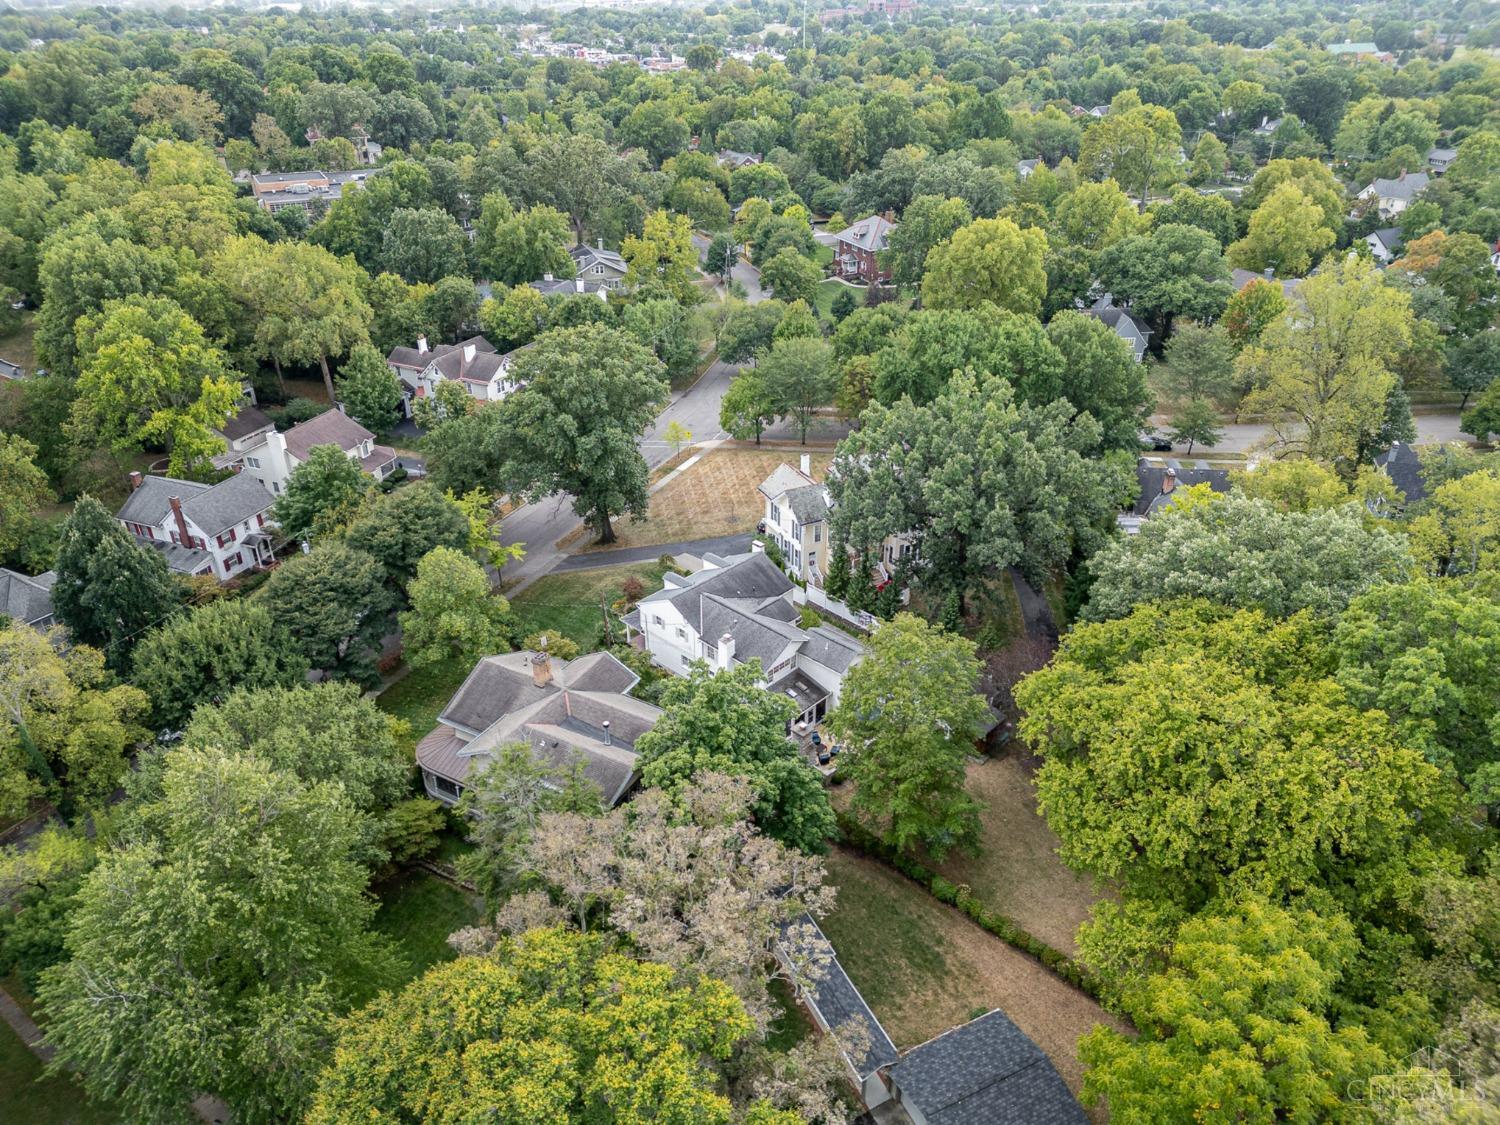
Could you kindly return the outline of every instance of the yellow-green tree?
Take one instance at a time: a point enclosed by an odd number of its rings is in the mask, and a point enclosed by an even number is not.
[[[331,1066],[321,1076],[308,1125],[341,1125],[378,1119],[463,1120],[480,1117],[554,1125],[580,1121],[636,1125],[722,1125],[731,1119],[731,1102],[716,1090],[715,1063],[725,1061],[753,1027],[730,987],[707,976],[679,985],[670,966],[640,961],[613,949],[603,936],[535,929],[481,957],[465,957],[434,969],[399,992],[385,994],[343,1023]]]
[[[464,552],[440,545],[422,558],[408,592],[412,608],[400,615],[405,655],[413,667],[421,667],[457,655],[479,656],[505,649],[505,626],[509,608],[505,599],[491,593],[489,581],[482,567]]]
[[[1490,582],[1500,568],[1500,471],[1493,469],[1470,474],[1442,485],[1429,498],[1425,512],[1413,521],[1410,528],[1413,550],[1420,564],[1432,575],[1472,578],[1483,576]]]
[[[1333,261],[1299,287],[1295,304],[1266,326],[1258,343],[1242,352],[1237,362],[1240,375],[1252,388],[1244,403],[1245,410],[1269,417],[1277,455],[1303,455],[1332,464],[1343,474],[1352,477],[1364,448],[1382,429],[1389,399],[1398,380],[1389,363],[1412,338],[1413,320],[1408,295],[1385,284],[1378,269],[1368,260],[1350,257]]]
[[[1094,124],[1085,132],[1080,146],[1079,163],[1095,179],[1113,178],[1137,196],[1143,208],[1148,201],[1152,183],[1174,163],[1182,140],[1181,127],[1171,111],[1160,106],[1135,104],[1133,108],[1123,109],[1122,103],[1113,105],[1111,113]]]
[[[1227,255],[1234,266],[1252,271],[1273,270],[1280,276],[1299,277],[1307,273],[1317,258],[1334,245],[1335,233],[1325,225],[1319,206],[1294,183],[1288,182],[1276,187],[1252,215],[1246,236],[1228,247]]]
[[[987,303],[1014,312],[1035,316],[1040,312],[1047,281],[1043,260],[1047,249],[1047,236],[1040,228],[1021,228],[1007,218],[980,219],[958,230],[950,240],[935,247],[928,255],[922,290],[924,304],[932,309],[979,308]]]
[[[1058,201],[1052,230],[1061,243],[1082,247],[1089,250],[1100,250],[1144,229],[1149,225],[1149,218],[1140,214],[1135,205],[1112,178],[1099,182],[1082,182]]]
[[[692,281],[698,259],[692,244],[692,224],[688,216],[670,214],[664,210],[657,210],[646,217],[641,235],[626,237],[620,251],[628,264],[627,283],[635,288],[654,282],[663,286],[670,295],[682,304],[694,304],[701,296]]]

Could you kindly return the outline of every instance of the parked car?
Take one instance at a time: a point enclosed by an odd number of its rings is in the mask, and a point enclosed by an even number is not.
[[[1166,436],[1154,431],[1146,431],[1141,434],[1140,439],[1142,449],[1152,452],[1164,453],[1173,451],[1173,444]]]

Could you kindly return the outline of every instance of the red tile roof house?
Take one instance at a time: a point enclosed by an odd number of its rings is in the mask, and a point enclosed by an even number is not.
[[[396,466],[396,453],[392,448],[375,444],[374,434],[335,407],[282,433],[272,428],[254,430],[251,444],[234,440],[232,430],[225,434],[230,443],[230,452],[215,460],[215,464],[253,477],[274,496],[282,494],[294,470],[308,460],[313,446],[335,445],[377,480],[383,480]],[[253,408],[242,408],[241,416]]]
[[[896,225],[884,216],[875,215],[858,221],[835,235],[836,243],[834,266],[837,275],[847,280],[860,280],[867,284],[880,284],[890,281],[891,272],[879,264],[878,255],[888,248],[889,235]]]
[[[472,397],[484,401],[497,401],[520,388],[520,384],[509,378],[509,371],[513,358],[523,348],[502,354],[482,336],[476,336],[453,345],[440,345],[430,349],[425,336],[418,338],[415,348],[396,347],[387,355],[387,363],[400,382],[403,393],[403,410],[408,418],[412,415],[412,400],[433,395],[438,384],[448,379],[461,382]]]
[[[194,576],[211,575],[221,582],[274,561],[268,526],[274,526],[270,511],[275,499],[255,477],[240,473],[214,485],[132,472],[129,477],[131,492],[115,518],[141,542],[161,550],[171,571]]]

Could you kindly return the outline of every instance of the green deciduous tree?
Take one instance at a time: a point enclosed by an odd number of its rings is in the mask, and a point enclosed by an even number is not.
[[[398,274],[410,282],[434,283],[445,277],[468,274],[468,239],[451,215],[435,207],[398,209],[391,216],[383,232],[380,260],[383,269]]]
[[[1178,932],[1165,967],[1127,988],[1122,1006],[1142,1035],[1133,1038],[1100,1026],[1080,1042],[1080,1055],[1086,1066],[1085,1099],[1107,1101],[1112,1118],[1119,1121],[1329,1119],[1340,1117],[1348,1092],[1372,1074],[1387,1072],[1397,1064],[1362,1027],[1339,1019],[1338,983],[1353,967],[1360,946],[1348,918],[1306,910],[1288,911],[1253,897],[1190,920]]]
[[[398,380],[379,352],[366,343],[355,346],[340,371],[336,384],[340,402],[352,418],[374,433],[385,433],[401,421],[401,388]]]
[[[162,798],[141,812],[145,836],[109,855],[85,878],[67,933],[67,962],[47,971],[39,992],[60,1064],[79,1070],[90,1093],[112,1099],[138,1119],[172,1119],[200,1092],[212,1089],[245,1122],[273,1122],[298,1116],[307,1104],[317,1063],[326,1055],[334,1018],[365,994],[392,981],[395,963],[387,944],[366,930],[376,905],[365,893],[366,871],[353,860],[354,824],[337,786],[310,786],[253,758],[187,748],[173,752],[166,766]]]
[[[83,645],[65,646],[58,630],[46,636],[20,623],[0,630],[0,814],[12,819],[24,816],[31,798],[43,795],[60,804],[70,815],[83,808],[102,809],[128,769],[128,754],[147,733],[141,723],[149,706],[146,695],[135,687],[115,685],[105,671],[100,652]]]
[[[312,668],[337,677],[368,683],[375,678],[374,660],[393,604],[380,563],[367,554],[336,543],[325,543],[311,553],[287,558],[272,575],[262,592],[275,617],[286,625]]]
[[[1113,178],[1134,194],[1143,209],[1148,201],[1151,186],[1176,160],[1182,137],[1181,127],[1172,112],[1158,105],[1138,105],[1122,111],[1118,106],[1108,115],[1095,121],[1084,133],[1079,153],[1079,164],[1095,179]]]
[[[826,851],[826,841],[838,831],[822,779],[785,735],[788,722],[796,716],[796,707],[787,697],[770,694],[759,686],[763,676],[758,659],[716,674],[705,666],[695,667],[685,679],[674,679],[660,701],[666,711],[653,729],[637,740],[643,783],[675,793],[699,772],[710,771],[749,779],[756,795],[752,810],[761,833],[804,852]]]
[[[307,460],[293,471],[281,496],[274,503],[273,514],[285,535],[294,540],[311,535],[327,535],[348,522],[371,484],[356,461],[348,456],[338,445],[312,446]]]
[[[669,966],[644,962],[611,950],[604,937],[554,929],[532,931],[482,957],[466,957],[432,970],[399,992],[384,995],[343,1025],[331,1067],[321,1076],[310,1125],[333,1125],[409,1113],[424,1120],[435,1115],[498,1114],[501,1118],[542,1122],[594,1120],[624,1124],[653,1120],[669,1125],[728,1125],[731,1106],[717,1091],[713,1063],[725,1061],[753,1028],[741,1004],[725,983],[705,977],[678,985]],[[474,1013],[455,1029],[454,1012]]]
[[[614,541],[612,518],[625,514],[643,517],[648,504],[647,468],[636,444],[668,393],[662,365],[649,350],[618,330],[595,325],[549,332],[513,363],[513,377],[528,385],[505,401],[507,427],[514,435],[509,462],[518,488],[537,498],[563,490],[573,495],[575,511],[589,523],[603,543]]]
[[[504,650],[509,606],[505,599],[491,594],[489,581],[482,567],[464,552],[440,545],[423,557],[408,591],[412,609],[400,615],[405,656],[412,667],[421,667],[457,655],[477,656]]]
[[[694,370],[700,358],[698,322],[696,317],[676,301],[664,296],[634,303],[625,309],[620,321],[620,327],[651,349],[664,366],[669,379],[676,380]]]
[[[1097,262],[1098,281],[1114,296],[1145,316],[1159,339],[1167,338],[1177,317],[1208,321],[1219,317],[1231,293],[1228,267],[1213,235],[1194,226],[1168,224],[1153,228],[1149,234],[1127,237],[1100,252]]]
[[[73,406],[73,425],[81,443],[90,446],[102,440],[122,450],[164,446],[170,452],[169,474],[190,477],[208,468],[209,459],[225,447],[215,432],[238,410],[241,395],[238,378],[231,378],[225,356],[205,338],[202,327],[172,299],[161,297],[132,297],[108,303],[98,314],[82,317],[77,326],[78,397]]]
[[[763,379],[757,369],[742,370],[731,382],[721,401],[720,410],[720,423],[724,430],[737,440],[744,440],[752,436],[759,445],[763,430],[776,416],[775,406],[768,394]]]
[[[39,452],[37,446],[17,434],[0,432],[0,560],[7,560],[22,546],[35,526],[37,511],[55,498],[46,476],[35,460]]]
[[[1330,468],[1318,462],[1302,459],[1289,459],[1261,464],[1250,470],[1234,473],[1231,478],[1236,492],[1244,496],[1265,501],[1281,512],[1308,512],[1343,506],[1353,499],[1349,485]]]
[[[822,278],[822,272],[813,261],[791,247],[779,251],[764,262],[761,271],[761,283],[772,292],[779,301],[791,302],[800,300],[811,303],[815,299],[818,285]]]
[[[805,445],[808,430],[814,423],[817,410],[831,402],[835,387],[831,347],[819,338],[794,337],[776,341],[758,364],[756,374],[775,413],[792,419],[799,432],[799,440]]]
[[[1135,451],[1139,446],[1139,434],[1153,404],[1142,365],[1136,362],[1127,345],[1104,322],[1070,310],[1057,314],[1047,325],[1047,338],[1063,356],[1062,395],[1078,412],[1085,412],[1099,424],[1101,448]]]
[[[934,196],[920,196],[912,201],[902,214],[901,221],[889,235],[889,256],[892,279],[897,285],[918,286],[926,271],[926,260],[931,250],[974,220],[967,203],[963,199]]]
[[[827,721],[848,755],[842,766],[854,783],[853,810],[890,844],[905,851],[923,847],[938,858],[954,847],[972,847],[978,839],[980,805],[965,792],[966,766],[988,708],[976,691],[980,668],[972,642],[903,612],[872,634],[869,654],[847,673],[840,702]]]
[[[693,282],[696,271],[697,257],[692,245],[692,225],[688,217],[659,210],[646,217],[641,234],[627,237],[621,246],[621,254],[628,264],[627,283],[634,287],[655,283],[680,304],[689,305],[700,299],[700,294]]]
[[[97,500],[84,495],[62,526],[56,564],[57,579],[51,591],[56,617],[77,641],[102,648],[111,667],[120,668],[127,664],[130,647],[145,631],[169,617],[180,604],[179,592],[160,553],[138,544]]]
[[[1308,512],[1280,511],[1266,501],[1232,495],[1207,503],[1178,506],[1146,522],[1138,535],[1114,540],[1089,563],[1094,580],[1086,613],[1093,621],[1128,615],[1140,602],[1204,596],[1224,605],[1260,609],[1279,618],[1307,608],[1330,617],[1340,612],[1353,597],[1380,581],[1401,581],[1411,574],[1410,555],[1402,539],[1382,529],[1366,529],[1356,506]]]
[[[1286,182],[1276,187],[1252,213],[1246,237],[1228,246],[1227,254],[1230,262],[1237,267],[1255,271],[1270,269],[1282,277],[1303,277],[1336,241],[1335,232],[1326,225],[1323,210],[1293,182]]]
[[[1007,218],[980,219],[958,230],[949,240],[933,249],[927,256],[927,272],[922,285],[923,302],[930,308],[978,308],[987,302],[999,308],[1033,316],[1038,314],[1046,288],[1046,273],[1042,261],[1048,246],[1045,233],[1037,228],[1021,229]]]
[[[1500,566],[1500,470],[1490,469],[1444,483],[1426,500],[1425,510],[1409,525],[1413,551],[1425,572],[1434,575],[1489,580]]]
[[[421,481],[385,494],[378,494],[350,526],[346,538],[350,545],[370,555],[383,567],[388,585],[403,592],[417,573],[421,560],[437,547],[466,550],[471,530],[467,514],[430,482]]]
[[[267,608],[259,602],[221,599],[181,614],[148,633],[133,652],[133,681],[150,695],[154,722],[161,727],[181,727],[198,705],[220,702],[231,690],[294,685],[304,681],[308,663],[283,626],[273,620]]]
[[[541,205],[517,211],[502,193],[493,193],[484,197],[477,226],[475,249],[481,274],[500,285],[517,285],[539,279],[548,273],[560,278],[572,276],[575,268],[566,246],[571,229],[567,215],[553,207]]]
[[[1098,251],[1141,231],[1147,222],[1130,199],[1112,178],[1098,183],[1088,182],[1079,184],[1058,201],[1051,230],[1060,243],[1092,251]]]

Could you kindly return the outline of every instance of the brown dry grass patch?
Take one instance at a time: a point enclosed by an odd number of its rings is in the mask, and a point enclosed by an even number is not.
[[[1061,952],[1076,955],[1075,934],[1080,924],[1088,919],[1090,908],[1098,897],[1091,880],[1068,869],[1057,855],[1058,839],[1038,813],[1030,768],[1015,755],[969,765],[966,792],[988,805],[981,818],[981,850],[977,857],[954,853],[935,869],[953,882],[968,885],[974,896]]]
[[[1074,1093],[1081,1089],[1082,1069],[1076,1050],[1077,1039],[1101,1022],[1124,1031],[1129,1027],[1091,999],[902,876],[878,862],[837,849],[827,859],[830,881],[839,887],[838,907],[820,923],[838,952],[840,961],[896,1044],[903,1051],[971,1018],[981,1010],[1000,1008],[1047,1054]]]
[[[606,549],[661,545],[751,532],[764,512],[764,500],[756,489],[780,463],[798,464],[797,452],[729,448],[711,449],[694,465],[651,496],[648,518],[640,523],[620,519],[615,525],[617,541]],[[831,456],[827,453],[812,454],[813,476],[820,480]],[[592,543],[580,544],[579,551],[603,549]]]

